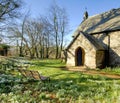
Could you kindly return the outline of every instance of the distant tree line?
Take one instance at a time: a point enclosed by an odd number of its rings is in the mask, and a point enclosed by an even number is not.
[[[33,18],[31,17],[29,12],[25,14],[20,18],[18,22],[11,23],[13,24],[9,26],[7,26],[7,37],[8,37],[10,42],[14,43],[14,46],[16,46],[19,56],[29,56],[32,58],[36,57],[37,58],[48,58],[52,56],[54,58],[61,58],[61,52],[64,48],[65,38],[66,33],[67,35],[68,29],[68,17],[67,13],[65,9],[55,4],[51,6],[50,6],[48,10],[48,12],[46,16],[40,15],[39,17]],[[5,19],[9,18],[13,18],[19,16],[18,14],[20,14],[18,10],[22,5],[20,5],[20,2],[23,2],[19,0],[2,0],[0,4],[0,22],[4,21],[8,21]],[[9,12],[6,10],[8,7],[12,9],[9,10]],[[3,9],[4,7],[5,9]],[[5,6],[6,5],[8,6]],[[4,11],[5,10],[7,11]],[[7,14],[4,14],[5,13]]]

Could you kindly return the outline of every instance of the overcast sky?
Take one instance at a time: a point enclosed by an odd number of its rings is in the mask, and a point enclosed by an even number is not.
[[[73,31],[68,35],[71,36],[72,34],[76,29],[83,19],[83,15],[85,11],[85,9],[86,7],[89,15],[90,16],[91,16],[105,12],[110,10],[114,8],[120,8],[120,0],[24,0],[25,4],[25,9],[23,10],[29,10],[31,11],[31,15],[34,17],[36,17],[40,15],[40,14],[45,15],[47,13],[47,9],[50,8],[48,7],[54,3],[54,1],[60,6],[65,8],[68,14],[70,29]]]

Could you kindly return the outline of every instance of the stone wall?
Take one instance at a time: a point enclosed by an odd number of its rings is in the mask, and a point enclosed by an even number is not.
[[[108,57],[109,61],[109,65],[112,66],[120,66],[120,31],[116,31],[118,32],[111,32],[107,34],[103,33],[105,34],[99,34],[93,35],[97,38],[98,38],[101,43],[106,49],[107,50],[109,50],[109,59]]]
[[[105,58],[105,51],[96,51],[96,64],[97,68],[104,68],[105,66],[105,62],[104,64],[105,60],[104,62]]]
[[[120,66],[120,31],[118,32],[109,33],[110,37],[110,62],[109,60],[110,65],[115,66]]]
[[[95,49],[88,39],[83,36],[85,35],[80,34],[78,37],[73,43],[68,50],[67,55],[67,64],[66,62],[67,66],[75,66],[75,52],[78,47],[81,47],[85,52],[84,61],[84,65],[90,68],[96,68],[96,50]]]

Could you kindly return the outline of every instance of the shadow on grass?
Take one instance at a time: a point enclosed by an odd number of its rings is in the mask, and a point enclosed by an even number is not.
[[[74,72],[63,71],[63,73],[56,73],[52,75],[51,76],[51,81],[49,82],[43,82],[39,81],[35,82],[33,81],[29,81],[25,83],[21,83],[20,86],[22,87],[21,92],[21,94],[25,92],[26,91],[31,91],[31,95],[36,93],[37,94],[43,93],[43,92],[47,93],[54,94],[60,93],[61,90],[63,94],[64,92],[64,96],[66,96],[66,98],[69,94],[69,97],[72,97],[77,99],[78,96],[82,94],[84,98],[85,97],[88,97],[86,96],[90,97],[94,96],[98,88],[105,87],[106,85],[105,83],[110,84],[108,85],[112,85],[108,82],[112,82],[113,79],[109,78],[105,78],[100,76],[94,76],[82,74],[81,72]],[[6,90],[2,92],[8,94],[6,93],[15,92],[11,90],[12,91],[7,91],[7,88],[4,89]],[[17,84],[11,85],[8,84],[8,86],[11,86],[11,88]],[[17,92],[20,89],[16,89]],[[92,93],[93,92],[95,93]],[[36,97],[37,99],[37,96]]]
[[[55,75],[51,76],[54,78],[50,80],[52,81],[51,82],[47,84],[49,89],[51,90],[58,91],[62,89],[69,91],[67,92],[73,91],[72,95],[71,92],[69,95],[73,96],[74,92],[75,93],[77,94],[73,97],[79,96],[78,95],[83,92],[87,94],[85,95],[91,96],[89,95],[93,96],[92,95],[96,96],[94,95],[97,91],[97,89],[101,88],[105,87],[103,88],[107,88],[111,86],[112,86],[111,83],[113,84],[113,79],[109,78],[105,78],[100,76],[94,76],[82,74],[79,74],[77,73],[72,72],[67,75],[65,72],[65,74],[61,73],[59,73]],[[58,77],[62,76],[65,75],[64,77],[60,78]],[[74,76],[74,75],[78,75],[79,76]],[[91,92],[95,92],[94,94]],[[101,90],[100,92],[102,92]],[[73,76],[70,76],[71,75]]]
[[[47,68],[58,68],[65,67],[65,63],[63,63],[59,60],[53,60],[55,59],[51,60],[42,60],[35,62],[33,62],[33,65],[38,67]]]

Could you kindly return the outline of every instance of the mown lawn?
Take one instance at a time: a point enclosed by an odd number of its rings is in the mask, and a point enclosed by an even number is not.
[[[0,98],[0,102],[5,103],[9,102],[10,103],[56,103],[119,103],[120,101],[120,80],[118,79],[111,79],[106,77],[95,75],[87,75],[80,72],[75,72],[66,70],[65,68],[65,64],[63,62],[62,64],[60,60],[50,60],[46,59],[48,60],[32,60],[32,64],[28,69],[32,70],[36,70],[43,75],[48,76],[50,76],[51,80],[50,82],[32,82],[28,81],[27,83],[20,83],[22,84],[16,83],[8,85],[7,89],[9,89],[10,89],[8,93],[5,92],[8,90],[5,90],[6,88],[1,92]],[[118,68],[117,73],[120,73],[119,70]]]

